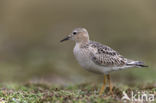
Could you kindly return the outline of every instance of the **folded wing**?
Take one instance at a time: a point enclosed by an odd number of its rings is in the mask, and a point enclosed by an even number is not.
[[[127,59],[125,58],[117,52],[109,47],[101,44],[97,42],[93,42],[92,40],[90,48],[90,50],[91,48],[90,57],[94,63],[100,66],[111,67],[121,67],[125,65],[126,65],[127,61]]]

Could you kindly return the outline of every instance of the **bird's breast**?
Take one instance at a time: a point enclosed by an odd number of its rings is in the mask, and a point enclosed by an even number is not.
[[[90,60],[89,55],[89,51],[87,49],[83,48],[81,48],[77,45],[76,45],[73,52],[74,52],[74,55],[76,59],[82,67],[86,69],[89,68],[90,68],[91,63]]]

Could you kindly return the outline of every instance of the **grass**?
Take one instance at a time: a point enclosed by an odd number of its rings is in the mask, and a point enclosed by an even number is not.
[[[127,94],[130,95],[130,92],[139,90],[140,91],[146,90],[146,91],[154,93],[156,90],[156,89],[153,84],[149,84],[148,86],[139,86],[136,88],[130,88],[126,86],[114,86],[113,90],[114,94],[114,96],[111,96],[109,93],[109,89],[107,86],[104,92],[104,95],[99,96],[98,91],[98,89],[101,87],[94,84],[89,83],[76,85],[66,86],[56,86],[50,85],[43,83],[34,83],[16,84],[10,83],[8,84],[1,84],[0,87],[0,103],[43,103],[121,103],[122,93],[122,91],[126,91]]]

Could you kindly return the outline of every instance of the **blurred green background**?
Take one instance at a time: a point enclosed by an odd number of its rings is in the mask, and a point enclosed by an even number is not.
[[[86,0],[70,0],[66,1],[60,0],[0,0],[0,82],[5,82],[12,81],[18,82],[33,81],[40,81],[58,84],[76,83],[101,81],[103,77],[86,71],[82,69],[73,56],[73,52],[74,42],[70,41],[63,43],[59,42],[62,38],[69,34],[74,28],[81,27],[85,27],[89,32],[91,40],[94,40],[102,43],[108,45],[114,49],[117,50],[124,56],[131,59],[144,61],[150,67],[145,69],[130,69],[118,72],[112,73],[113,77],[113,81],[117,83],[121,83],[134,84],[134,82],[152,82],[156,80],[156,71],[155,69],[156,53],[156,0],[116,0],[100,0],[96,1]]]

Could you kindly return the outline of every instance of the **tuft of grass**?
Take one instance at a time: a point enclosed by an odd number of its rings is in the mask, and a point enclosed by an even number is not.
[[[6,84],[0,85],[0,103],[43,103],[120,103],[124,101],[121,101],[122,95],[122,91],[126,91],[126,92],[129,96],[131,91],[143,90],[156,92],[156,88],[150,84],[150,85],[142,87],[141,86],[137,88],[130,88],[126,86],[122,86],[118,87],[119,86],[114,86],[113,89],[114,94],[113,96],[109,94],[109,89],[107,86],[106,88],[103,94],[103,95],[100,96],[99,93],[100,86],[98,85],[93,84],[89,83],[76,85],[64,87],[64,86],[49,85],[40,83],[32,83],[20,84],[16,84],[8,83],[10,84]]]

